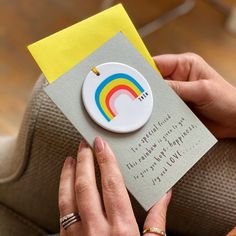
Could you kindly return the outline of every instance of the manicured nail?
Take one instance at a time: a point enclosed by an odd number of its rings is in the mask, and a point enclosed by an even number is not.
[[[87,142],[84,140],[82,140],[79,145],[79,153],[83,148],[87,148],[88,146]]]
[[[104,148],[104,142],[101,137],[96,137],[95,140],[95,151],[97,152],[101,152]]]
[[[65,166],[72,166],[74,162],[74,159],[71,157],[67,157],[64,163]]]

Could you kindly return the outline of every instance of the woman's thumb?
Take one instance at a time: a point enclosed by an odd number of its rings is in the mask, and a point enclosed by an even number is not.
[[[199,81],[182,81],[166,80],[166,81],[168,84],[181,98],[183,100],[186,102],[191,102],[197,105],[201,105],[199,104],[202,103],[205,97],[205,96],[201,88],[201,82]]]
[[[165,194],[149,211],[144,224],[144,229],[150,228],[152,227],[157,228],[163,231],[165,231],[166,225],[166,215],[168,206],[171,198],[172,192],[171,190]],[[145,236],[154,235],[151,233],[146,233]]]

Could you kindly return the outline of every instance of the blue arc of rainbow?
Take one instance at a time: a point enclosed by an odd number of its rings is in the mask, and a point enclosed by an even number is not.
[[[95,101],[97,106],[99,110],[103,116],[108,122],[112,120],[117,114],[114,104],[117,97],[121,95],[121,94],[125,94],[129,96],[131,99],[135,99],[141,95],[144,91],[143,87],[132,77],[130,75],[123,73],[118,73],[112,75],[108,77],[100,84],[96,90],[95,95]]]

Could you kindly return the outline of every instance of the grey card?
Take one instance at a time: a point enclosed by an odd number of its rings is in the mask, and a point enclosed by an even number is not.
[[[119,33],[111,39],[89,56],[51,84],[45,88],[47,94],[87,141],[92,147],[95,136],[100,136],[106,140],[113,150],[119,162],[122,174],[123,174],[127,188],[144,208],[146,210],[150,209],[196,162],[218,141],[215,138],[187,106],[166,83],[162,78],[139,53],[122,33]],[[148,82],[152,91],[153,101],[153,105],[151,114],[146,123],[141,127],[132,132],[126,133],[118,133],[109,131],[103,128],[94,121],[85,108],[82,98],[82,90],[83,82],[93,67],[105,63],[110,62],[121,63],[136,69]]]

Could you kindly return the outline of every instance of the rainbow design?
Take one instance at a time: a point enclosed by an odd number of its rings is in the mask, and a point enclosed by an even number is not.
[[[95,101],[98,108],[104,117],[108,122],[112,120],[117,114],[117,112],[114,105],[116,98],[122,94],[125,94],[129,96],[133,100],[140,96],[144,91],[142,87],[134,78],[127,74],[123,73],[118,73],[112,75],[107,78],[100,84],[96,90],[95,95]]]

